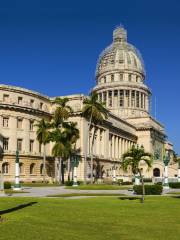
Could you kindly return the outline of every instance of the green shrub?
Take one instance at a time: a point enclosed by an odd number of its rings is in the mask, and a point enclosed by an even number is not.
[[[145,195],[159,195],[161,194],[163,189],[162,185],[156,184],[152,185],[144,185],[145,187]],[[141,195],[142,193],[142,185],[135,185],[133,188],[134,192],[138,195]]]
[[[4,181],[4,189],[11,189],[11,183],[6,181],[5,183]]]
[[[118,179],[117,182],[118,185],[122,185],[123,181],[123,179]]]
[[[122,182],[122,185],[132,185],[132,182],[128,181],[124,181],[126,182]]]
[[[70,181],[66,181],[65,184],[65,186],[72,186],[73,185],[73,181],[71,179]]]
[[[152,182],[152,178],[143,178],[144,182],[148,183]]]
[[[170,188],[180,188],[180,182],[170,182],[169,185]]]

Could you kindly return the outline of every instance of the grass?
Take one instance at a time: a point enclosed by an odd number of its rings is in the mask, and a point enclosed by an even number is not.
[[[131,186],[133,185],[129,185],[123,186],[115,185],[99,184],[89,184],[85,185],[80,185],[76,187],[70,186],[66,186],[67,189],[71,189],[86,190],[127,190],[133,187]]]
[[[20,191],[15,191],[12,189],[6,189],[3,191],[7,194],[11,194],[22,193],[29,193],[27,191],[19,190]]]
[[[3,220],[0,224],[1,231],[0,234],[0,240],[13,240],[17,239],[30,240],[85,240],[141,240],[179,240],[180,232],[180,199],[170,197],[146,197],[145,203],[141,204],[139,200],[120,200],[119,197],[109,197],[78,199],[46,198],[0,198],[0,210],[3,210],[15,207],[20,204],[26,204],[29,202],[35,201],[38,203],[13,212],[2,215]]]
[[[22,185],[21,183],[22,187],[52,187],[61,186],[57,183],[52,183],[54,184],[48,183],[22,183]]]
[[[173,195],[180,195],[180,192],[169,192],[166,194]]]

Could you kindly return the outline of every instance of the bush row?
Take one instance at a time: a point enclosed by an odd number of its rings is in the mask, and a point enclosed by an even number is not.
[[[152,185],[144,185],[145,189],[145,195],[159,195],[161,194],[163,189],[162,185],[156,184]],[[142,185],[135,185],[133,188],[134,192],[138,195],[141,195],[142,193]]]
[[[170,188],[180,188],[180,182],[170,182],[169,185]]]

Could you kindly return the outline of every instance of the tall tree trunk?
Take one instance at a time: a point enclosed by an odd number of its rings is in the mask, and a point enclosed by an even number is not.
[[[62,163],[62,158],[60,156],[59,161],[59,184],[63,183],[62,182],[62,169],[61,171]]]
[[[91,149],[91,154],[90,152],[91,156],[91,184],[93,184],[93,152],[94,142],[96,129],[94,129],[92,140]]]
[[[68,181],[70,181],[70,156],[68,159],[68,163],[67,161],[68,165]]]
[[[45,183],[46,179],[46,146],[44,143],[43,148],[44,148],[43,151],[43,183]]]
[[[90,144],[90,140],[89,142],[90,136],[89,138],[90,133],[90,129],[92,121],[92,114],[91,112],[90,120],[88,124],[87,134],[86,145],[87,143],[86,147],[84,159],[84,183],[87,184],[87,155],[89,146],[88,143]]]
[[[62,158],[61,164],[61,168],[62,180],[62,184],[64,184],[64,160]]]
[[[140,179],[141,179],[142,189],[142,197],[141,202],[144,203],[145,196],[145,192],[144,181],[143,177],[141,173],[141,171],[139,171]]]

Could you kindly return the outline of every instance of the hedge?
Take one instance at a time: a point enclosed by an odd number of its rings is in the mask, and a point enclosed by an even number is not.
[[[4,184],[4,189],[11,189],[11,182],[9,182],[5,181]]]
[[[153,185],[144,185],[145,189],[145,195],[159,195],[161,194],[163,189],[162,185],[155,184]],[[135,185],[133,188],[134,192],[138,195],[142,195],[142,185]]]
[[[170,182],[169,185],[170,188],[180,188],[180,182]]]

